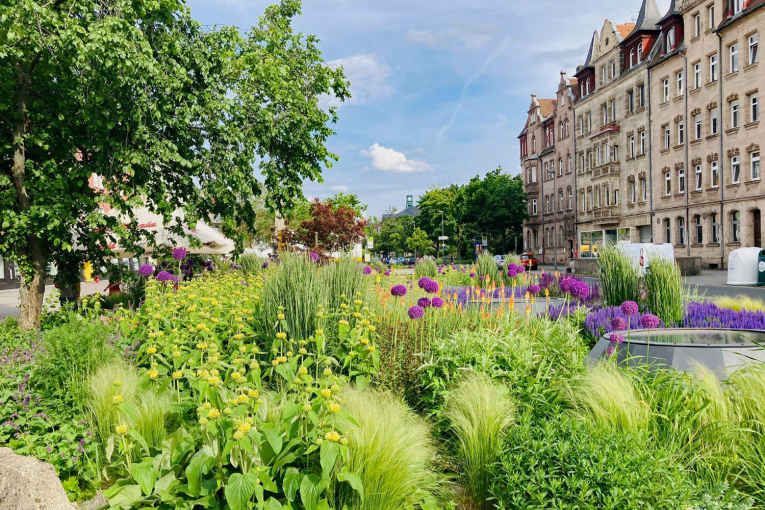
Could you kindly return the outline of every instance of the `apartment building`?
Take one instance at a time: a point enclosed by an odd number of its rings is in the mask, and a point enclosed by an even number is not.
[[[761,216],[765,187],[761,181],[760,148],[765,132],[760,127],[759,87],[765,87],[765,76],[759,68],[759,32],[765,25],[765,0],[676,0],[661,21],[660,46],[650,62],[651,84],[652,137],[655,141],[652,153],[655,239],[674,244],[677,257],[699,257],[705,267],[724,268],[730,252],[740,247],[762,246],[762,225]]]

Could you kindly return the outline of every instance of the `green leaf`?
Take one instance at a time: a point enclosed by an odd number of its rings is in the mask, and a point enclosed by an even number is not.
[[[273,450],[277,456],[281,450],[282,445],[281,432],[273,425],[269,423],[261,425],[261,430],[265,436],[269,444]]]
[[[265,471],[259,471],[257,477],[262,482],[264,489],[270,492],[275,493],[279,493],[279,488]]]
[[[248,504],[255,492],[258,482],[257,477],[251,473],[243,474],[235,473],[230,476],[227,484],[224,490],[225,498],[232,510],[247,510]]]
[[[200,494],[202,481],[202,477],[210,471],[214,465],[215,461],[212,450],[209,446],[205,446],[194,455],[185,470],[190,494],[196,496]]]
[[[166,491],[173,487],[179,483],[174,472],[169,472],[169,473],[157,480],[154,486],[154,494],[158,495],[162,493],[162,491]]]
[[[118,507],[126,509],[136,506],[142,500],[141,489],[139,485],[128,485],[123,488],[116,494],[108,498],[112,507]]]
[[[328,476],[332,471],[340,452],[340,448],[338,444],[330,441],[326,441],[322,443],[320,450],[320,462],[322,469],[322,476]]]
[[[350,472],[346,470],[342,470],[337,476],[337,480],[341,482],[345,482],[351,485],[351,486],[359,495],[363,504],[364,498],[364,492],[363,483],[361,479],[357,474]]]
[[[114,450],[115,444],[115,435],[111,435],[107,441],[105,452],[107,460],[107,461],[111,461],[111,458]]]
[[[146,455],[150,455],[149,447],[146,441],[143,437],[138,431],[134,430],[130,430],[129,435],[139,443],[144,450]]]
[[[264,510],[283,510],[284,508],[282,504],[277,500],[275,498],[271,497],[266,503],[264,507]]]
[[[290,502],[294,501],[300,486],[302,475],[296,467],[289,467],[286,472],[283,483],[283,490],[286,497]]]
[[[136,481],[145,495],[150,495],[153,491],[157,479],[157,475],[152,464],[152,459],[148,459],[138,464],[133,464],[131,471],[131,475],[134,481]]]
[[[325,483],[319,475],[314,473],[309,474],[304,476],[300,485],[300,490],[301,500],[306,509],[307,510],[316,510],[320,496],[325,488]]]

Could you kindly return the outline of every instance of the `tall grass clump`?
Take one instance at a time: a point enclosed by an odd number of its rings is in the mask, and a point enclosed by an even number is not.
[[[262,270],[263,266],[266,261],[266,259],[257,255],[253,253],[244,253],[239,257],[238,262],[241,266],[242,270],[245,274],[253,274],[261,270]]]
[[[514,407],[507,387],[494,384],[486,374],[473,372],[468,374],[456,388],[447,397],[445,413],[457,442],[458,460],[464,474],[466,492],[475,509],[488,510],[491,506],[489,501],[491,480],[489,468],[497,459],[501,448],[504,430],[514,421]]]
[[[714,298],[713,301],[719,308],[730,309],[736,311],[765,311],[765,303],[763,300],[757,299],[742,295],[738,295],[735,297],[731,297],[727,296]]]
[[[765,506],[765,455],[765,368],[761,365],[751,365],[733,373],[728,379],[728,390],[736,416],[740,422],[743,436],[736,451],[741,460],[742,473],[740,474],[738,484],[743,491],[754,498],[760,506]]]
[[[258,324],[261,334],[271,337],[275,336],[278,313],[284,313],[287,332],[290,337],[296,340],[306,339],[314,333],[318,306],[322,303],[324,290],[319,275],[318,265],[306,254],[283,251],[279,255],[280,262],[278,267],[264,283],[261,295],[262,308],[260,308],[261,316]]]
[[[498,277],[498,267],[492,255],[488,252],[484,252],[478,256],[475,266],[476,268],[476,276],[483,277],[489,276],[491,281],[496,281]],[[484,282],[489,283],[485,278]]]
[[[418,279],[423,277],[427,277],[432,278],[436,277],[438,273],[438,269],[436,263],[433,259],[427,258],[422,258],[416,262],[415,267],[415,275]]]
[[[37,359],[35,379],[45,395],[52,397],[49,401],[59,403],[68,410],[80,411],[87,395],[88,377],[102,366],[116,359],[117,354],[111,343],[114,331],[104,324],[88,321],[75,314],[71,314],[66,322],[59,326],[51,329],[44,334],[43,350]]]
[[[433,462],[436,450],[428,425],[404,404],[390,394],[373,391],[348,389],[343,392],[343,405],[359,426],[352,425],[347,429],[349,455],[345,468],[361,477],[364,493],[363,501],[354,491],[341,489],[337,492],[335,508],[352,508],[356,510],[396,510],[410,508],[427,508],[435,504],[435,499],[442,486],[441,478],[433,468]]]
[[[121,418],[127,419],[128,415],[135,413],[126,411],[124,415],[120,416],[121,409],[116,406],[113,399],[115,395],[121,395],[123,409],[133,409],[139,403],[138,396],[138,374],[133,367],[122,362],[114,362],[102,367],[93,374],[89,380],[86,406],[100,442],[105,445],[107,440],[114,432],[116,426],[120,424]]]
[[[635,432],[648,426],[650,418],[650,408],[639,397],[632,379],[623,373],[616,367],[607,363],[600,363],[575,380],[567,391],[569,400],[573,407],[574,413],[584,419],[592,422],[596,425],[618,430]]]
[[[331,263],[322,269],[321,277],[323,281],[329,308],[333,310],[338,308],[342,302],[352,299],[364,289],[364,276],[358,263],[354,258],[348,255],[344,255],[335,262]],[[345,300],[340,296],[346,296]]]
[[[600,252],[598,262],[599,262],[598,273],[601,283],[601,295],[605,306],[619,306],[626,301],[640,302],[640,276],[638,268],[628,254],[619,249],[617,245],[612,244],[607,246]]]
[[[668,325],[682,323],[684,318],[684,304],[683,300],[685,291],[683,279],[678,266],[671,260],[660,255],[653,254],[648,257],[649,265],[645,273],[646,295],[646,304],[648,309]]]

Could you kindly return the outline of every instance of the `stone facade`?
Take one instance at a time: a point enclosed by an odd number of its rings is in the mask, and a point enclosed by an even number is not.
[[[662,48],[652,59],[651,76],[652,135],[657,142],[653,156],[656,239],[674,244],[677,257],[701,257],[705,267],[726,267],[729,252],[740,247],[762,246],[761,212],[765,189],[760,177],[760,148],[765,132],[760,128],[759,87],[765,87],[765,76],[759,68],[759,31],[765,24],[765,2],[731,2],[727,0],[675,1],[662,24]]]
[[[573,102],[575,95],[572,88],[576,82],[568,78],[565,73],[561,73],[556,99],[538,99],[533,94],[525,128],[519,137],[521,145],[521,163],[525,188],[529,196],[529,218],[524,227],[524,250],[537,253],[541,263],[567,263],[573,256],[575,248],[575,176],[574,169]]]

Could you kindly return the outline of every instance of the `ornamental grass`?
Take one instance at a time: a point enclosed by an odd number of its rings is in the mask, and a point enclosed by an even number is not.
[[[684,315],[684,300],[685,291],[684,282],[679,268],[674,261],[660,255],[653,254],[648,257],[648,267],[645,274],[646,296],[646,306],[667,325],[682,324]]]
[[[598,261],[598,274],[601,284],[601,295],[603,304],[607,306],[619,306],[626,301],[638,302],[640,298],[640,291],[641,283],[639,271],[631,257],[617,246],[612,244],[600,251]]]

